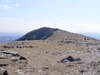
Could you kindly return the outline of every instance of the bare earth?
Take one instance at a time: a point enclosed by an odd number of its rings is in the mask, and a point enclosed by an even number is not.
[[[42,40],[38,40],[36,41],[24,41],[16,42],[18,41],[7,43],[0,43],[0,50],[4,50],[6,51],[8,50],[18,52],[18,54],[19,54],[27,59],[28,60],[22,60],[12,61],[11,59],[17,57],[13,57],[9,55],[6,55],[10,61],[8,65],[9,66],[4,66],[3,68],[7,69],[9,75],[100,75],[100,41],[96,40],[72,40],[58,41]],[[67,56],[72,56],[74,58],[79,58],[82,60],[76,61],[71,62],[69,61],[64,63],[60,62],[63,59],[69,57]]]

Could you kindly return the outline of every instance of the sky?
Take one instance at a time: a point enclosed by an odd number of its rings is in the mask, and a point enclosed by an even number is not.
[[[0,32],[26,32],[42,27],[49,27],[58,28],[69,31],[78,33],[82,32],[93,33],[93,32],[98,33],[100,32],[100,0],[0,0]]]

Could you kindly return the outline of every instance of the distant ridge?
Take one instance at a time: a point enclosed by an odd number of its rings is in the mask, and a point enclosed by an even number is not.
[[[5,32],[0,32],[0,42],[11,42],[19,38],[24,35],[24,33],[20,33],[16,32],[15,33],[13,32],[14,33],[8,32],[9,33]]]
[[[28,33],[21,37],[22,38],[17,39],[17,41],[31,40],[62,40],[66,39],[71,40],[83,40],[84,38],[89,40],[94,38],[90,38],[79,34],[73,33],[66,31],[65,31],[58,29],[52,28],[45,27],[35,30],[32,31]]]

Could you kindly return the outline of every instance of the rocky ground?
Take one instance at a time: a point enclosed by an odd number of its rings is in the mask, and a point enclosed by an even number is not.
[[[42,40],[38,40],[36,41],[22,41],[18,42],[18,41],[7,43],[0,43],[0,66],[1,70],[4,69],[8,72],[8,75],[100,75],[100,41],[96,40],[68,40],[58,41]]]

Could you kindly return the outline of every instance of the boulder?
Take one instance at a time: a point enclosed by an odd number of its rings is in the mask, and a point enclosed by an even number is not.
[[[62,63],[71,62],[78,61],[82,60],[79,58],[75,58],[77,59],[73,58],[75,57],[69,56],[68,57],[61,60],[59,61]]]

